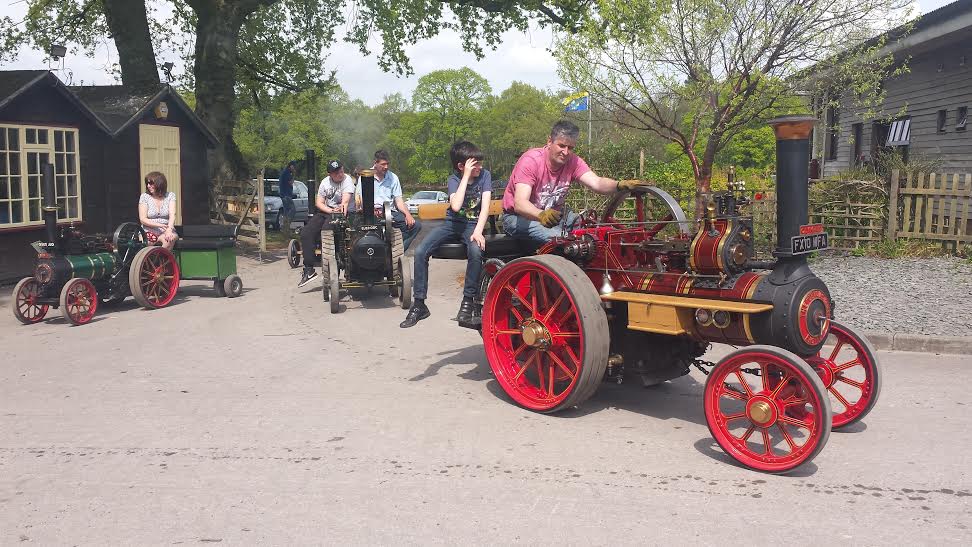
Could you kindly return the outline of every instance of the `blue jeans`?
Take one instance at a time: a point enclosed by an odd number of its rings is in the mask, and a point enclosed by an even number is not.
[[[541,244],[545,243],[551,239],[561,235],[565,224],[570,228],[575,224],[578,219],[578,215],[570,211],[568,214],[562,217],[561,222],[554,226],[549,228],[543,226],[539,221],[533,220],[510,213],[504,213],[503,218],[504,231],[506,235],[520,239],[524,239]]]
[[[286,217],[293,221],[296,214],[296,210],[294,202],[292,197],[281,197],[282,204],[281,206],[280,213],[281,217]]]
[[[396,209],[393,209],[392,214],[393,226],[401,231],[403,236],[403,240],[404,250],[408,250],[412,242],[421,230],[421,222],[416,218],[413,227],[408,227],[406,223],[404,214]]]
[[[467,298],[473,298],[477,295],[480,274],[483,266],[482,252],[477,243],[469,240],[475,228],[475,222],[456,222],[446,219],[444,223],[435,229],[425,237],[415,252],[414,259],[413,288],[413,297],[418,300],[427,298],[429,259],[439,245],[448,242],[461,242],[466,244],[467,252],[467,260],[463,296]]]

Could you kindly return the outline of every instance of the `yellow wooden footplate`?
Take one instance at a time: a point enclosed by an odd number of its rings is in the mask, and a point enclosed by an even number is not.
[[[622,291],[617,291],[600,297],[606,301],[628,302],[628,327],[635,330],[671,335],[691,334],[694,330],[694,309],[703,308],[713,311],[722,310],[732,313],[751,314],[773,310],[773,304],[731,301],[692,297],[651,294]]]
[[[420,205],[418,209],[418,215],[421,220],[437,220],[444,219],[449,205],[448,203],[432,203]],[[489,215],[494,216],[502,213],[502,200],[495,199],[490,201]]]

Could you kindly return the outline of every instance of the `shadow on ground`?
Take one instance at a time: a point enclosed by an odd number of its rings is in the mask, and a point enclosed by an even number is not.
[[[477,381],[489,380],[493,377],[482,346],[478,344],[457,350],[449,350],[437,353],[438,356],[443,356],[439,360],[429,365],[425,371],[409,379],[409,381],[421,381],[438,374],[445,367],[457,366],[466,367],[466,371],[458,374],[458,377],[468,380]]]

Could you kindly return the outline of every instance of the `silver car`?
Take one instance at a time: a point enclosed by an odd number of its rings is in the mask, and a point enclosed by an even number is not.
[[[446,193],[441,191],[419,191],[412,195],[406,202],[409,212],[413,214],[417,214],[420,205],[432,203],[443,203],[449,200]]]
[[[269,227],[276,230],[280,229],[280,212],[282,205],[282,200],[279,196],[279,183],[278,179],[264,179],[264,198],[266,222]],[[296,213],[292,222],[299,223],[305,223],[308,216],[309,200],[308,188],[304,182],[295,180],[293,183],[294,203]]]

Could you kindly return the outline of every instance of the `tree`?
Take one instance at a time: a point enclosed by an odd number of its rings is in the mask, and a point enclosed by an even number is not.
[[[91,56],[104,36],[111,36],[118,50],[126,52],[118,58],[123,83],[135,92],[156,91],[160,83],[156,60],[153,36],[160,37],[160,28],[155,24],[151,30],[144,1],[110,0],[36,0],[28,3],[28,13],[24,21],[16,22],[7,17],[0,21],[0,61],[14,57],[22,44],[31,42],[44,51],[49,51],[52,44],[67,40]]]
[[[616,121],[636,129],[653,132],[679,146],[691,163],[698,193],[709,192],[715,157],[739,132],[765,120],[787,98],[809,81],[807,68],[816,65],[812,73],[827,70],[826,85],[858,91],[860,103],[876,104],[880,99],[878,82],[897,69],[890,55],[881,51],[888,37],[872,39],[905,17],[908,0],[599,0],[597,16],[574,35],[563,38],[555,47],[562,77],[579,89],[585,89],[620,115]]]
[[[494,150],[521,152],[528,148],[537,146],[545,140],[551,127],[562,114],[563,107],[555,96],[521,82],[514,82],[497,97],[489,101],[481,130],[485,146]]]
[[[485,47],[496,47],[503,32],[511,28],[525,30],[531,18],[542,24],[572,28],[587,15],[589,0],[564,0],[552,6],[538,0],[403,0],[391,3],[384,0],[172,0],[173,20],[148,21],[146,28],[109,13],[114,4],[137,5],[145,12],[145,0],[29,0],[31,7],[27,20],[22,25],[5,18],[0,29],[1,54],[9,55],[25,38],[40,46],[45,43],[44,33],[23,32],[36,23],[47,30],[47,35],[70,36],[74,43],[87,48],[105,35],[114,38],[120,59],[133,55],[134,59],[122,59],[121,66],[142,66],[158,75],[155,60],[133,52],[145,48],[130,48],[131,42],[168,41],[181,29],[194,35],[194,45],[183,52],[192,65],[198,113],[221,141],[213,156],[212,167],[217,177],[246,176],[243,159],[232,137],[238,111],[234,103],[240,85],[248,85],[255,101],[259,102],[258,88],[297,91],[315,83],[298,80],[320,78],[320,68],[334,30],[348,22],[352,30],[344,39],[356,44],[366,55],[377,34],[380,44],[376,62],[382,70],[411,74],[406,48],[447,28],[456,30],[464,39],[464,48],[482,57]],[[142,81],[138,76],[121,71],[124,85]],[[127,26],[128,34],[115,32],[107,22],[113,21]],[[354,13],[354,19],[346,22],[345,13]]]
[[[421,77],[418,82],[412,98],[415,111],[432,113],[440,124],[438,130],[439,134],[454,142],[461,137],[468,136],[474,122],[491,93],[491,89],[486,79],[467,67],[459,69],[449,69],[433,71]]]
[[[268,115],[267,111],[253,105],[241,111],[235,137],[241,152],[250,166],[280,168],[290,160],[302,158],[306,149],[313,149],[320,158],[338,157],[345,149],[342,139],[331,122],[349,101],[343,92],[337,91],[322,93],[314,88],[296,93],[289,93],[273,98],[272,115]]]

